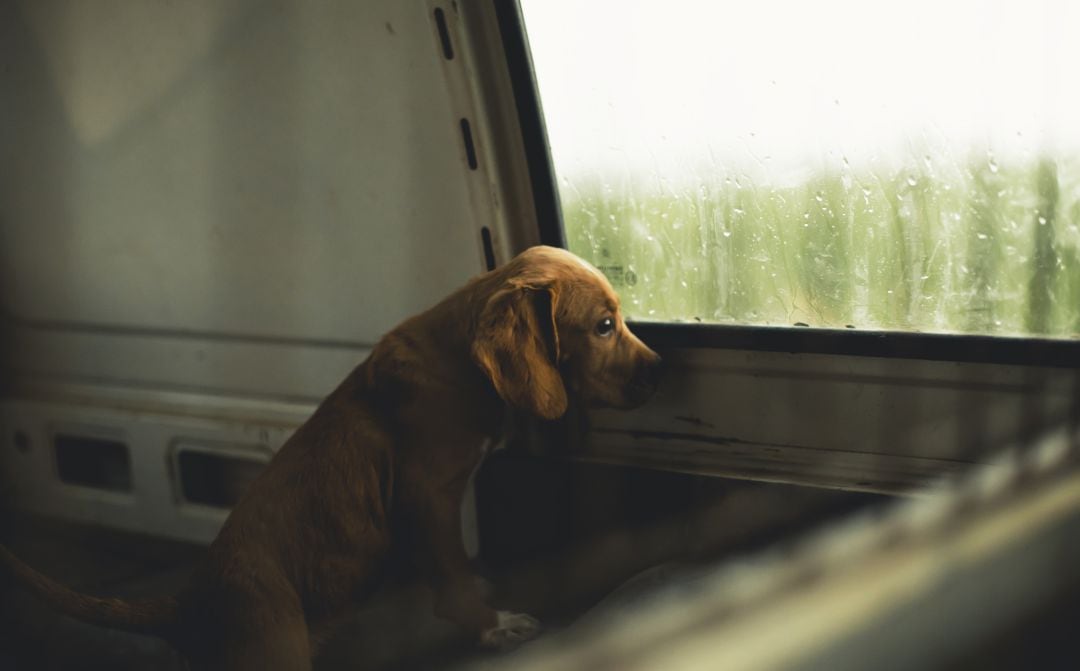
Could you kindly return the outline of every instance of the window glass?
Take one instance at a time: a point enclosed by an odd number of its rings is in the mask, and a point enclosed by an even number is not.
[[[699,1],[522,0],[570,248],[602,269],[620,291],[627,314],[638,319],[1074,337],[1080,334],[1080,115],[1080,89],[1074,78],[1080,58],[1080,5],[1066,0],[907,0],[903,3],[859,0],[720,2]]]

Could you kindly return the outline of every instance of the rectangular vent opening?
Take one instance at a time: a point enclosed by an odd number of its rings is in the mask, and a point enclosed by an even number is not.
[[[60,480],[65,483],[110,491],[131,492],[133,488],[129,451],[127,445],[119,441],[93,437],[59,434],[54,437],[54,449],[58,475]]]
[[[181,494],[185,502],[221,508],[231,508],[236,505],[252,481],[258,476],[266,462],[256,457],[242,457],[189,450],[180,450],[177,455]]]

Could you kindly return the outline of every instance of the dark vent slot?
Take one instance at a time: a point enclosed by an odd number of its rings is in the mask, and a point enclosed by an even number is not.
[[[441,44],[444,57],[448,60],[453,60],[454,54],[444,11],[440,8],[434,9],[434,16],[436,23],[439,37]]]
[[[179,476],[182,498],[188,502],[222,508],[231,508],[237,503],[252,481],[258,476],[266,462],[255,458],[244,458],[184,450],[179,452],[178,457]]]
[[[489,228],[485,226],[481,230],[484,256],[487,270],[492,270],[496,268],[496,263],[491,234]]]
[[[124,443],[106,439],[67,435],[58,435],[53,438],[58,475],[61,481],[70,484],[112,491],[128,492],[132,491],[132,479],[128,447]]]
[[[468,165],[471,170],[476,170],[478,166],[478,162],[476,153],[470,124],[467,119],[461,118],[460,123],[467,159]]]

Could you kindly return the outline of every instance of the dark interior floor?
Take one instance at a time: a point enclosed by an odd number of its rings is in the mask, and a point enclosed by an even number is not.
[[[41,572],[77,590],[119,597],[169,593],[179,589],[202,549],[194,546],[32,517],[12,515],[6,519],[3,541],[13,553]],[[102,669],[181,669],[180,663],[167,645],[155,639],[92,627],[56,614],[28,594],[5,585],[0,607],[0,668],[16,670]]]
[[[539,615],[549,632],[558,632],[580,621],[609,617],[639,601],[643,594],[705,564],[771,544],[880,499],[776,486],[716,481],[697,485],[698,495],[684,494],[690,480],[621,473],[620,480],[644,478],[639,484],[657,497],[683,486],[682,498],[694,504],[674,517],[656,512],[664,505],[614,505],[609,511],[591,510],[592,522],[578,521],[577,526],[588,531],[571,532],[550,520],[556,509],[529,487],[486,493],[500,503],[486,514],[487,566],[495,605]],[[205,551],[205,547],[23,515],[7,515],[0,520],[0,540],[33,567],[79,590],[95,594],[134,597],[176,592]],[[184,667],[171,648],[156,639],[88,626],[54,613],[22,591],[0,585],[0,670],[178,670]],[[315,669],[443,669],[494,653],[479,653],[450,625],[434,617],[427,592],[418,585],[391,586],[361,606],[316,659]],[[1023,620],[984,645],[941,667],[953,669],[1075,668],[1074,625],[1080,615],[1080,593],[1073,588],[1040,614]],[[602,469],[592,474],[577,473],[603,501],[618,501],[617,487],[600,485],[614,471]],[[496,478],[502,484],[514,482],[512,472]],[[544,479],[533,464],[530,479]],[[511,471],[523,465],[512,461],[503,465]],[[552,495],[563,498],[568,492],[555,487]],[[645,511],[642,516],[629,512],[636,506]]]
[[[204,551],[204,547],[34,517],[16,516],[9,519],[3,541],[15,554],[43,573],[81,591],[99,595],[134,597],[173,593],[179,589]],[[134,671],[183,669],[182,663],[167,644],[154,638],[89,626],[52,612],[44,604],[19,589],[6,589],[0,601],[0,669],[15,671],[113,669]],[[386,590],[363,607],[343,627],[339,636],[325,646],[315,665],[323,671],[362,668],[430,668],[462,660],[471,651],[451,627],[432,617],[424,590],[406,585]]]
[[[501,454],[489,459],[477,482],[482,561],[476,567],[489,581],[493,606],[539,616],[549,634],[574,626],[584,618],[594,622],[628,609],[655,587],[685,579],[701,567],[787,541],[859,509],[888,502],[887,497],[772,485]],[[0,515],[0,541],[30,565],[73,588],[93,594],[126,597],[152,596],[177,592],[205,551],[205,547],[23,515]],[[390,585],[359,608],[315,659],[318,671],[359,668],[381,670],[446,668],[493,653],[480,653],[451,625],[433,616],[428,592],[417,584]],[[0,670],[170,670],[184,668],[176,655],[160,640],[85,625],[54,613],[22,591],[0,583]],[[1073,626],[1080,614],[1080,593],[1064,591],[1060,602],[947,665],[953,669],[1074,668]]]
[[[674,569],[648,575],[674,575],[679,566],[698,565],[756,549],[882,498],[600,466],[537,461],[512,455],[491,460],[478,483],[483,561],[479,569],[490,580],[493,606],[536,614],[550,633],[571,626],[585,612],[597,618],[596,604],[629,579],[659,565]],[[0,540],[33,567],[74,588],[94,594],[127,597],[160,595],[177,591],[203,553],[204,547],[26,516],[8,515],[0,529]],[[343,669],[432,669],[452,666],[479,654],[453,627],[432,615],[429,593],[419,585],[391,586],[363,605],[322,650],[315,664],[320,671]],[[92,627],[58,615],[23,592],[5,587],[0,595],[0,669],[141,669],[182,669],[181,662],[167,645],[156,639]],[[627,589],[601,607],[600,618],[625,606]]]

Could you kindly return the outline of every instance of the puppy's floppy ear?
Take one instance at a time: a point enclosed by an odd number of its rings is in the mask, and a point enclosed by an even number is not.
[[[563,415],[567,408],[567,393],[558,369],[559,347],[555,316],[558,297],[555,288],[512,285],[493,293],[482,311],[472,348],[473,359],[489,378],[500,396],[509,403],[546,419],[555,419]]]

